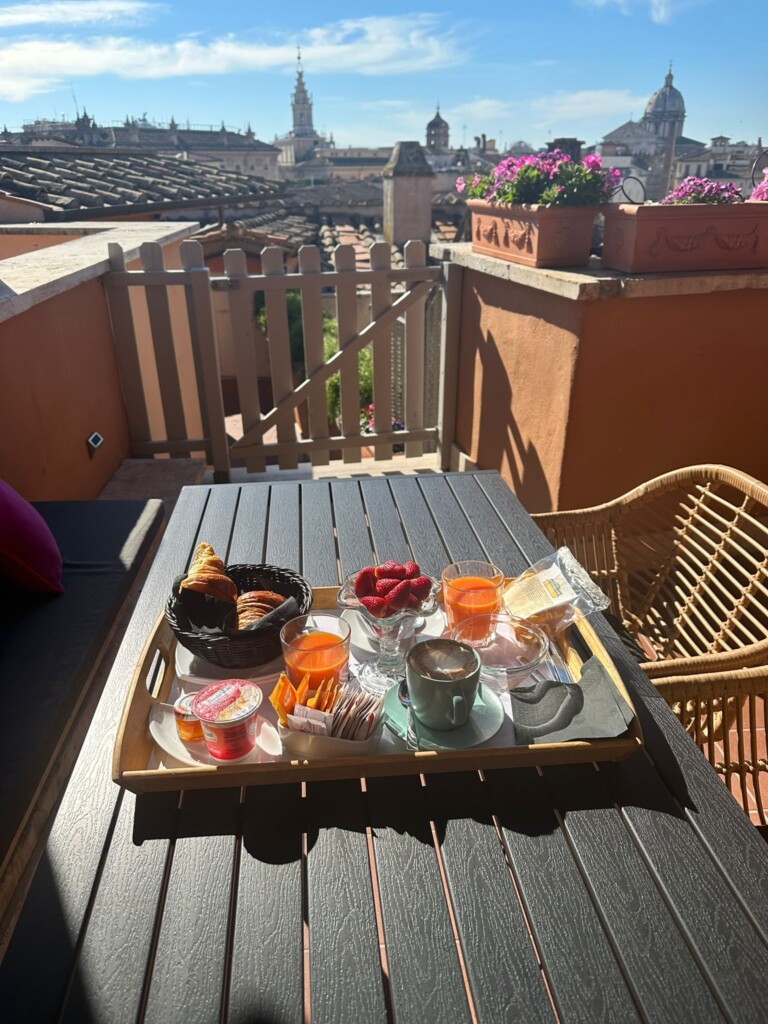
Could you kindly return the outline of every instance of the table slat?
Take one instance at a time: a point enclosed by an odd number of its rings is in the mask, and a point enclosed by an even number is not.
[[[486,776],[512,868],[559,1015],[563,1020],[610,1024],[640,1020],[639,1013],[594,906],[586,889],[565,837],[559,826],[547,792],[540,777],[533,771],[487,771]]]
[[[271,486],[267,542],[265,556],[265,563],[301,572],[300,532],[301,525],[300,516],[300,494],[299,485],[295,483],[282,483]]]
[[[391,559],[403,563],[412,557],[392,496],[388,479],[384,478],[367,478],[359,480],[375,552],[375,561],[380,562]]]
[[[302,551],[302,573],[312,586],[325,586],[339,583],[338,572],[336,542],[333,529],[333,518],[329,484],[325,481],[301,483],[302,529],[301,533]]]
[[[647,758],[641,754],[614,768],[607,765],[604,773],[611,796],[623,805],[623,814],[666,899],[685,926],[692,947],[733,1021],[758,1021],[768,1005],[768,950],[734,898],[728,883],[674,802]]]
[[[616,810],[613,799],[602,784],[601,774],[587,764],[543,769],[544,781],[553,803],[563,817],[565,830],[612,940],[624,964],[637,1000],[647,1020],[661,1022],[669,1020],[722,1021],[723,1016],[686,942],[662,897],[656,882]]]
[[[516,564],[519,552],[508,527],[499,516],[481,487],[476,476],[472,474],[452,474],[446,477],[447,483],[459,502],[470,523],[477,526],[482,544],[489,560],[496,564],[508,575],[513,575],[511,564]]]
[[[311,1024],[383,1024],[387,1017],[373,899],[364,812],[359,781],[307,783],[308,818],[307,823],[307,879],[309,931]]]
[[[442,538],[448,554],[448,562],[467,560],[488,561],[488,556],[485,549],[479,540],[466,515],[444,477],[435,475],[419,478],[419,485]]]
[[[431,831],[424,790],[417,776],[398,779],[367,779],[367,797],[373,834],[394,1015],[399,1024],[433,1021],[470,1022],[471,1016]]]
[[[269,487],[245,487],[241,488],[228,559],[229,563],[261,564],[265,562],[265,553],[269,499]]]
[[[235,840],[228,836],[180,839],[176,842],[160,931],[151,977],[144,1020],[149,1024],[167,1024],[171,1007],[173,1017],[188,1024],[206,1024],[219,1018],[225,977],[225,956]]]
[[[62,1020],[71,1024],[80,1024],[87,1020],[131,1023],[139,1017],[145,970],[153,937],[159,905],[169,842],[156,842],[140,848],[130,842],[135,800],[133,794],[126,792],[85,936]]]
[[[430,513],[429,509],[415,477],[404,477],[390,478],[390,486],[413,557],[425,574],[438,578],[442,570],[450,561],[443,541]]]
[[[373,558],[370,536],[366,523],[362,497],[358,482],[354,480],[333,480],[331,484],[331,488],[337,534],[341,574],[343,578],[361,568],[370,564]]]
[[[274,1024],[300,1024],[303,1016],[302,829],[303,813],[300,784],[269,787],[252,787],[245,791],[243,830],[227,1017],[228,1024],[250,1024],[257,1019]]]
[[[478,1019],[489,1024],[501,1021],[551,1022],[555,1019],[539,964],[492,819],[487,787],[476,772],[426,776],[430,812],[441,840],[442,855]],[[525,772],[521,770],[521,783],[525,784]]]

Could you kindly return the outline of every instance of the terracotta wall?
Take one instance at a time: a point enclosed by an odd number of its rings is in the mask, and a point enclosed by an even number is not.
[[[768,289],[708,292],[704,294],[574,301],[465,269],[462,296],[457,443],[480,468],[498,469],[530,512],[583,507],[605,501],[663,472],[702,462],[728,463],[768,482],[768,401],[765,394],[768,377]]]
[[[482,468],[497,468],[531,512],[557,508],[572,378],[575,371],[581,311],[576,303],[472,271],[465,271],[463,279],[461,340],[459,358],[459,396],[457,410],[457,444]]]
[[[99,280],[83,284],[4,322],[0,347],[0,379],[3,383],[0,422],[0,476],[30,500],[81,499],[95,498],[128,453],[128,430],[119,381],[104,290]],[[85,441],[95,430],[102,434],[105,444],[90,458]]]
[[[78,237],[75,233],[69,235],[64,233],[47,235],[36,233],[28,233],[6,234],[0,233],[0,261],[15,256],[69,242]]]
[[[736,467],[768,483],[768,332],[768,288],[707,294],[623,300],[617,299],[585,303],[583,326],[561,482],[560,503],[561,508],[580,507],[609,499],[661,473],[699,463],[721,463]]]

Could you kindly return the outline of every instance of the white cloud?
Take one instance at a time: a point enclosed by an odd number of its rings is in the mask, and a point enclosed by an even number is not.
[[[453,107],[445,114],[450,123],[457,122],[479,123],[498,122],[512,118],[516,110],[516,105],[496,98],[476,97],[466,102]]]
[[[536,98],[531,104],[540,118],[540,126],[557,124],[565,126],[576,121],[583,121],[611,116],[627,119],[632,115],[637,116],[640,111],[644,110],[647,102],[647,96],[633,96],[626,90],[614,90],[604,89],[569,92],[557,92],[553,96]]]
[[[628,15],[637,10],[648,12],[652,21],[658,24],[668,24],[679,14],[687,9],[712,3],[714,0],[575,0],[579,5],[598,8],[615,7],[623,14]]]
[[[0,29],[6,29],[41,24],[46,26],[129,21],[146,14],[157,6],[142,0],[66,0],[66,2],[15,4],[3,7],[0,11]]]
[[[294,41],[250,42],[241,36],[229,35],[207,42],[188,37],[165,43],[124,36],[19,39],[5,44],[0,72],[0,99],[19,100],[54,89],[64,81],[109,74],[128,79],[162,79],[185,76],[222,75],[237,72],[294,69],[296,56]],[[308,30],[302,48],[303,64],[313,75],[342,71],[366,75],[391,75],[456,67],[468,59],[455,28],[445,33],[438,30],[437,19],[427,14],[404,17],[373,17],[350,19]]]

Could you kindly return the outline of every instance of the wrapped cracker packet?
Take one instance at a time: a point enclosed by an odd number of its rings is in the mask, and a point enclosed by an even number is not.
[[[529,620],[539,626],[553,639],[578,618],[609,607],[610,601],[592,580],[586,571],[581,567],[567,547],[561,547],[553,554],[541,560],[510,583],[504,595],[504,602],[510,614]]]

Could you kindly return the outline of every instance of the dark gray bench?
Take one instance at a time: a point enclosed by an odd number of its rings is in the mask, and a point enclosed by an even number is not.
[[[85,501],[45,502],[34,505],[50,527],[62,553],[64,594],[55,596],[31,592],[0,582],[0,684],[3,704],[0,721],[0,951],[14,923],[30,875],[46,837],[49,822],[68,779],[105,680],[136,584],[162,531],[164,512],[161,500],[142,501]]]

